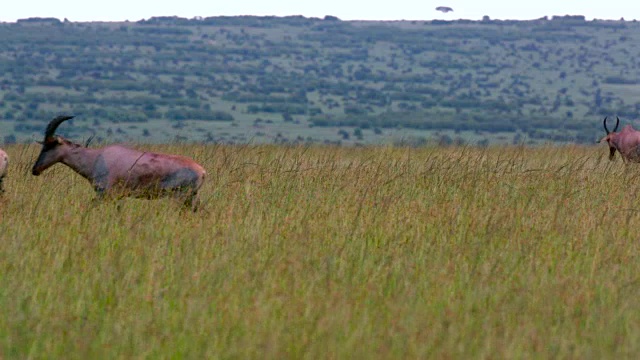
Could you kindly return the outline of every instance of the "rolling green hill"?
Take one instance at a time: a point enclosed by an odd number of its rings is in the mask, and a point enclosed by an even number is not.
[[[78,140],[93,134],[103,141],[165,142],[169,141],[255,143],[328,142],[345,144],[402,142],[418,145],[432,142],[447,143],[592,142],[602,134],[603,116],[620,116],[625,123],[640,118],[640,25],[634,21],[586,21],[579,15],[529,21],[413,21],[381,22],[343,21],[329,15],[323,19],[299,17],[222,17],[200,18],[156,17],[136,22],[108,23],[77,23],[46,18],[31,18],[0,25],[0,138],[7,142],[21,142],[39,138],[47,121],[57,113],[72,113],[79,117],[59,131]]]

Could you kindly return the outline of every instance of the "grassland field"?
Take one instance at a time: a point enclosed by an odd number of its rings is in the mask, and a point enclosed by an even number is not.
[[[92,192],[88,182],[61,164],[35,178],[29,171],[39,150],[36,144],[6,146],[12,161],[5,193],[0,201],[0,359],[59,358],[75,359],[124,358],[355,358],[636,358],[640,353],[639,210],[640,166],[607,161],[607,148],[579,146],[511,146],[422,148],[242,145],[145,145],[145,148],[191,156],[206,167],[209,176],[201,192],[203,210],[194,214],[179,211],[179,205],[167,200],[148,201],[131,199],[91,206]]]

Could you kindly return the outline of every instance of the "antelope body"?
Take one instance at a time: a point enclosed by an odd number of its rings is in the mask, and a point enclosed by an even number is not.
[[[140,151],[117,145],[94,149],[77,144],[54,134],[56,129],[63,121],[73,118],[73,116],[58,116],[51,121],[47,127],[41,152],[32,169],[32,174],[38,176],[49,167],[59,162],[68,166],[90,182],[97,194],[98,198],[108,197],[122,197],[126,196],[150,199],[166,196],[174,196],[184,201],[184,205],[190,207],[193,211],[197,211],[197,193],[204,181],[206,172],[202,166],[188,158],[175,155]]]
[[[0,193],[3,193],[4,191],[3,181],[7,174],[8,168],[8,156],[4,150],[0,149]]]
[[[610,150],[609,159],[613,161],[616,151],[620,152],[620,154],[624,162],[628,161],[637,163],[640,162],[640,131],[635,130],[631,125],[626,125],[620,132],[616,132],[619,125],[619,119],[616,117],[616,125],[613,131],[609,131],[606,123],[607,119],[606,116],[603,123],[606,134],[599,142],[607,141]]]

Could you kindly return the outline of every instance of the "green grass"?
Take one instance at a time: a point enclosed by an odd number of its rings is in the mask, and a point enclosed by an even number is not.
[[[28,173],[38,150],[35,146],[8,146],[11,164],[6,193],[0,203],[0,358],[567,358],[634,358],[640,354],[639,246],[637,232],[640,222],[637,202],[639,167],[606,160],[607,149],[582,147],[391,148],[159,145],[152,149],[188,155],[203,163],[209,175],[201,192],[204,210],[195,214],[179,212],[179,205],[167,200],[123,200],[119,208],[110,202],[91,209],[92,190],[85,180],[59,164],[35,178]]]

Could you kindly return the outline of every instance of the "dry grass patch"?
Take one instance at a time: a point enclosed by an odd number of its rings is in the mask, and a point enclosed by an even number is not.
[[[197,214],[181,213],[178,205],[169,200],[122,200],[119,207],[109,203],[91,208],[92,190],[86,181],[60,164],[36,178],[28,173],[38,149],[34,146],[8,146],[12,164],[0,210],[0,358],[220,357],[265,358],[405,358],[636,357],[640,352],[639,241],[640,216],[636,195],[640,189],[640,168],[606,160],[606,149],[574,147],[446,148],[442,149],[165,145],[153,149],[191,156],[206,167],[209,176],[201,194],[205,209]]]

